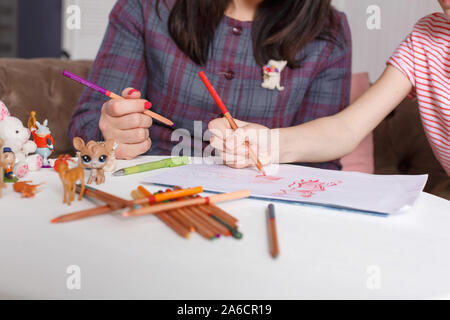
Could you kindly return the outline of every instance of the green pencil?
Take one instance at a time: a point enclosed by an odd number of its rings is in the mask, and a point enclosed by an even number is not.
[[[118,170],[113,173],[114,176],[122,176],[139,173],[164,168],[176,167],[188,164],[189,162],[189,158],[185,156],[181,157],[177,157],[164,159],[163,160],[146,163]]]

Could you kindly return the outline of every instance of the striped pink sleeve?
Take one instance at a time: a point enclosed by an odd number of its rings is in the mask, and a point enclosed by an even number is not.
[[[415,89],[416,86],[415,70],[414,57],[414,53],[412,43],[412,35],[411,33],[397,49],[390,59],[388,60],[387,64],[391,65],[401,71],[409,80]],[[411,98],[415,98],[416,96],[414,88],[409,96]]]

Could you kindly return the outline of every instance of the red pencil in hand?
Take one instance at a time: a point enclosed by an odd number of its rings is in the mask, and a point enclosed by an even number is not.
[[[228,121],[230,125],[233,130],[237,130],[238,127],[225,105],[220,97],[216,91],[203,71],[200,71],[199,75],[206,87]],[[256,155],[251,149],[248,141],[245,141],[245,144],[248,149],[250,156],[255,163],[259,171],[264,175],[266,174],[260,161]]]

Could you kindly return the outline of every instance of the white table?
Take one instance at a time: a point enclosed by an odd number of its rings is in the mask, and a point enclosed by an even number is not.
[[[383,298],[441,298],[450,295],[450,202],[424,193],[413,210],[402,215],[385,218],[309,206],[277,204],[276,208],[281,254],[276,261],[269,256],[265,212],[268,202],[249,199],[226,203],[219,205],[239,219],[244,238],[240,241],[230,238],[208,241],[195,234],[190,240],[182,239],[154,216],[124,219],[119,215],[106,215],[64,224],[51,224],[50,220],[58,215],[92,207],[91,201],[75,202],[70,208],[62,204],[62,187],[56,172],[45,169],[26,177],[37,183],[46,182],[34,199],[23,199],[9,187],[0,203],[0,298],[39,298],[88,299],[92,298],[207,299],[222,299]],[[130,190],[137,187],[142,179],[152,173],[143,173],[124,177],[107,177],[107,182],[101,189],[129,199]],[[66,284],[68,277],[67,268],[72,265],[79,266],[81,290],[69,290]],[[156,159],[147,157],[128,162],[124,166]],[[151,186],[150,190],[155,191],[162,188]]]

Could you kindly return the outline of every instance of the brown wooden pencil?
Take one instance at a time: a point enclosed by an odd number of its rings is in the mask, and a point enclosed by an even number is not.
[[[215,235],[202,224],[198,222],[198,220],[191,216],[192,215],[185,210],[183,209],[173,209],[180,213],[184,218],[188,220],[193,224],[196,231],[198,233],[205,238],[209,240],[211,240],[215,239]]]
[[[159,219],[175,232],[179,235],[185,238],[189,238],[190,234],[189,230],[173,218],[168,215],[167,213],[163,212],[161,213],[156,214],[156,215]],[[136,200],[143,198],[147,196],[146,192],[145,194],[141,189],[137,190],[133,190],[130,195]]]
[[[231,234],[229,230],[221,224],[209,217],[207,212],[201,207],[203,206],[194,206],[196,207],[191,207],[191,210],[195,211],[197,215],[198,216],[204,221],[215,228],[221,235],[226,236],[231,236]]]
[[[238,226],[238,219],[232,216],[222,209],[215,205],[210,203],[210,204],[204,206],[205,209],[209,210],[209,212],[213,214],[231,226],[235,228],[239,227]]]
[[[274,258],[278,257],[279,253],[280,253],[279,248],[277,233],[275,218],[275,211],[274,206],[273,204],[269,204],[267,218],[268,216],[268,229],[270,248],[272,257]]]
[[[77,212],[70,214],[64,215],[51,220],[52,223],[59,223],[68,222],[76,220],[83,218],[96,216],[112,212],[118,209],[109,205],[104,205],[106,206],[102,206]]]
[[[168,211],[167,214],[172,217],[185,227],[191,232],[195,232],[196,230],[194,224],[193,224],[187,219],[185,217],[175,210],[170,210],[172,211]]]

